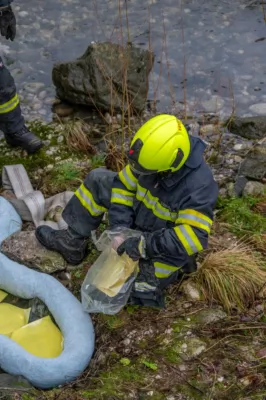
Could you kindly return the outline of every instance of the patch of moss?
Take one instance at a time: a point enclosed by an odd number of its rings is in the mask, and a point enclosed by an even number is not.
[[[24,165],[25,168],[28,173],[30,173],[35,171],[39,168],[43,168],[47,165],[54,162],[54,158],[50,157],[52,156],[47,156],[44,149],[42,149],[36,154],[30,155],[26,157],[23,156],[23,151],[21,150],[11,150],[9,153],[8,151],[5,153],[0,155],[0,169],[2,170],[3,166],[7,165],[16,164],[20,164]]]
[[[137,345],[139,348],[144,350],[148,345],[148,343],[147,339],[141,339],[141,340],[137,342]]]
[[[21,397],[22,399],[23,400],[34,400],[34,398],[30,395],[24,393],[24,395],[23,393]]]
[[[132,314],[131,315],[138,311],[139,310],[139,306],[137,305],[127,305],[126,308],[126,312],[127,310],[128,314]]]
[[[182,393],[184,393],[186,394],[188,399],[198,400],[202,400],[206,398],[207,397],[205,397],[209,390],[209,385],[204,384],[204,382],[200,382],[196,379],[191,379],[193,380],[189,380],[189,384],[183,385],[182,386]]]
[[[53,124],[51,123],[44,123],[41,121],[40,121],[34,120],[36,121],[27,122],[27,124],[28,128],[38,136],[42,138],[47,137],[47,135],[52,134],[53,134],[54,130]]]
[[[136,364],[125,366],[120,363],[118,363],[112,367],[111,370],[104,372],[100,374],[99,378],[92,378],[90,386],[95,388],[82,392],[82,396],[87,399],[103,399],[110,400],[113,395],[115,399],[124,399],[128,398],[128,393],[144,384],[145,380],[145,376],[142,369]]]
[[[248,234],[261,234],[266,232],[266,218],[261,214],[252,211],[252,207],[259,203],[261,199],[252,197],[247,197],[245,198],[235,198],[225,199],[219,198],[218,200],[217,207],[219,211],[218,215],[221,220],[228,223],[230,230],[238,236],[242,236]]]
[[[27,155],[21,148],[10,148],[3,139],[0,143],[0,171],[4,165],[17,164],[22,164],[25,168],[35,187],[36,186],[46,194],[46,193],[51,195],[66,190],[75,190],[82,181],[88,170],[76,167],[73,161],[88,161],[88,155],[83,153],[70,151],[65,141],[58,143],[57,138],[63,133],[61,126],[54,124],[46,124],[36,121],[28,124],[29,129],[40,137],[44,141],[50,140],[49,146],[45,146],[35,154],[31,155]],[[42,178],[38,172],[39,169],[43,169],[49,165],[55,167],[45,173]],[[57,157],[61,162],[55,166],[56,161],[58,163]],[[52,148],[54,151],[52,154],[48,151]]]
[[[154,351],[161,356],[162,356],[169,362],[174,364],[178,364],[183,361],[180,355],[180,350],[183,343],[184,345],[184,338],[188,330],[191,330],[195,323],[195,319],[191,318],[190,321],[181,318],[177,318],[177,319],[173,321],[172,327],[172,331],[171,335],[161,335],[157,337],[158,347]]]
[[[164,355],[169,362],[173,364],[179,364],[182,360],[176,350],[176,347],[169,346],[165,348]]]
[[[113,330],[118,329],[123,326],[124,326],[126,322],[124,318],[122,316],[122,312],[120,317],[120,315],[102,315],[101,317],[105,323],[106,327],[110,330]]]

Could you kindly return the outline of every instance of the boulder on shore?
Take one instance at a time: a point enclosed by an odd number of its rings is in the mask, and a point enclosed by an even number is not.
[[[147,50],[143,50],[132,45],[129,45],[125,48],[117,44],[109,42],[102,43],[92,43],[81,57],[74,61],[61,63],[54,65],[52,73],[53,82],[56,87],[57,96],[62,100],[75,104],[92,106],[104,110],[113,110],[117,111],[126,110],[129,103],[132,111],[139,112],[144,110],[147,98],[149,84],[148,83],[148,78],[154,62],[154,54]]]
[[[261,139],[266,136],[266,116],[256,116],[252,117],[236,117],[231,120],[233,121],[227,122],[229,131],[235,134],[251,140],[257,140]]]
[[[266,142],[264,141],[264,142],[256,145],[247,155],[245,159],[242,163],[240,167],[239,174],[239,176],[244,176],[247,178],[257,180],[259,181],[264,179],[266,176]]]

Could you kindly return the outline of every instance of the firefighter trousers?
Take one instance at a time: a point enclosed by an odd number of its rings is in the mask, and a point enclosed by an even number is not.
[[[16,88],[14,80],[11,74],[7,68],[4,64],[2,59],[0,56],[0,130],[7,135],[11,135],[21,130],[24,125],[24,119],[22,115],[18,96],[16,92]]]

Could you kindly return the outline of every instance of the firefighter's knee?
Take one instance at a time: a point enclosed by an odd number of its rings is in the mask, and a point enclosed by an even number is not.
[[[117,174],[112,171],[110,171],[104,168],[96,168],[89,172],[85,179],[84,183],[87,188],[90,188],[90,186],[98,186],[104,184],[112,185],[114,177]]]
[[[93,201],[97,204],[109,209],[112,189],[114,177],[118,174],[108,170],[104,168],[98,168],[91,171],[86,177],[83,184],[85,186],[85,193],[87,189],[88,193],[89,192],[88,196],[93,198]],[[84,191],[84,190],[84,189],[80,189]]]

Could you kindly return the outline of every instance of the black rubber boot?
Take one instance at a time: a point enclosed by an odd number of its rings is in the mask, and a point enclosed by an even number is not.
[[[88,253],[88,245],[89,237],[86,238],[79,235],[71,229],[63,230],[55,230],[50,227],[44,225],[40,226],[36,229],[36,237],[43,246],[50,250],[56,251],[61,254],[68,263],[73,265],[77,265],[81,263]]]
[[[5,137],[6,141],[10,146],[15,147],[21,147],[27,151],[30,154],[37,152],[43,145],[42,140],[28,130],[28,128],[24,125],[22,129],[19,131],[15,133],[10,134],[12,133],[5,134]]]

